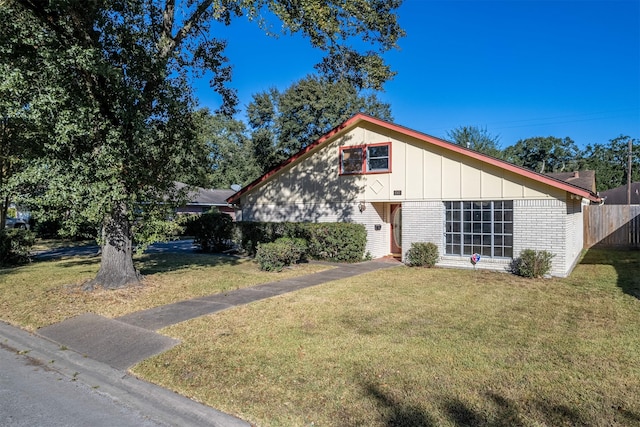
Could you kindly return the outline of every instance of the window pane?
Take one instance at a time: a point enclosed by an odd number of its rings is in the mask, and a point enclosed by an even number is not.
[[[362,173],[362,168],[363,152],[362,148],[350,148],[342,150],[342,173]]]
[[[378,145],[374,146],[367,146],[367,171],[378,171],[389,170],[389,145]]]
[[[373,157],[388,157],[389,155],[389,146],[387,145],[383,145],[379,146],[372,146],[368,147],[368,155],[370,158]]]
[[[369,171],[378,170],[388,170],[389,168],[389,163],[388,165],[389,159],[387,158],[383,158],[375,159],[369,158],[368,163],[368,169]]]
[[[481,201],[468,201],[466,202],[448,202],[444,205],[452,208],[446,215],[447,244],[452,247],[446,250],[453,254],[470,255],[477,252],[486,257],[512,257],[513,249],[513,221],[512,201],[497,201],[493,202]]]

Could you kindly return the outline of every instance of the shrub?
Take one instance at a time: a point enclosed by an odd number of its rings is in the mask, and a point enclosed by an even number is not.
[[[326,260],[338,262],[357,262],[362,261],[365,255],[366,239],[366,229],[363,224],[345,223],[303,223],[298,225],[300,226],[299,235],[307,240],[309,245],[309,256],[314,259],[321,260]]]
[[[540,251],[530,249],[526,249],[520,252],[520,256],[513,261],[512,268],[513,273],[524,277],[531,278],[543,277],[549,273],[552,266],[552,258],[555,256],[546,250]]]
[[[17,229],[5,229],[0,231],[0,264],[5,265],[17,265],[26,263],[30,261],[30,251],[35,241],[35,234],[27,230]]]
[[[259,244],[255,259],[259,264],[261,269],[267,271],[281,271],[284,267],[304,260],[307,248],[307,244],[305,240],[300,238],[280,238],[272,242]]]
[[[406,253],[406,264],[410,266],[434,267],[439,258],[438,248],[434,243],[414,242]]]
[[[235,222],[235,228],[234,239],[240,246],[245,253],[251,256],[256,256],[258,245],[262,243],[270,243],[282,237],[299,237],[294,231],[296,224],[294,223],[255,222]]]
[[[340,262],[359,262],[365,257],[366,237],[366,230],[363,225],[351,223],[301,223],[245,222],[235,222],[236,234],[235,239],[248,255],[255,255],[259,244],[272,242],[282,237],[303,238],[308,242],[308,254],[310,258],[321,260],[328,260]]]
[[[187,228],[194,237],[194,243],[199,246],[202,251],[207,252],[220,252],[232,246],[233,226],[232,218],[228,215],[220,212],[216,209],[213,209],[188,222]]]

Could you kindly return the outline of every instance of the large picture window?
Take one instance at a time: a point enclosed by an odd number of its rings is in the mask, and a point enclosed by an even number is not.
[[[347,174],[382,173],[391,171],[391,143],[374,144],[362,146],[340,147],[340,174]]]
[[[445,201],[445,253],[451,255],[470,255],[477,253],[489,257],[498,257],[511,258],[513,254],[513,201]]]

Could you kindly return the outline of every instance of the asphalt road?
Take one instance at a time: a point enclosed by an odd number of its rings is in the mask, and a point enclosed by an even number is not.
[[[152,420],[130,407],[106,394],[100,392],[99,388],[92,388],[74,378],[68,378],[46,365],[26,354],[20,354],[0,342],[0,426],[14,427],[25,426],[45,426],[49,427],[60,426],[79,426],[110,427],[114,426],[131,427],[147,427],[166,426]]]

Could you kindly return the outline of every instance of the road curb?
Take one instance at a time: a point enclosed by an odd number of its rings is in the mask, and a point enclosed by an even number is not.
[[[31,360],[72,380],[81,382],[96,391],[156,422],[169,426],[248,427],[250,424],[233,416],[201,404],[171,391],[139,379],[125,372],[86,357],[74,351],[60,347],[60,345],[40,336],[15,327],[0,321],[0,344]]]

